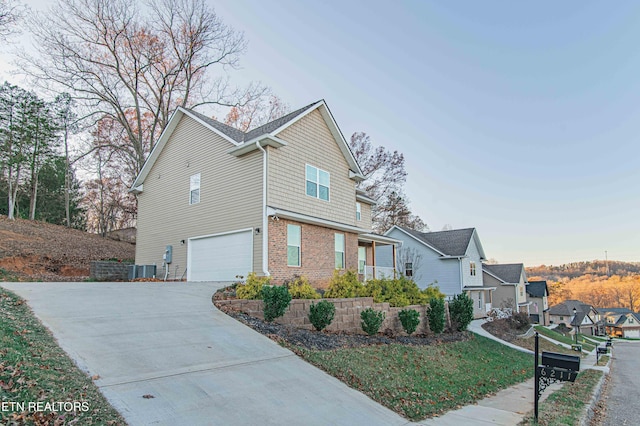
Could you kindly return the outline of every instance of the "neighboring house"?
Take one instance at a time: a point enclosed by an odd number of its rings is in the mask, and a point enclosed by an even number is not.
[[[640,314],[634,312],[626,308],[599,308],[598,310],[604,319],[606,330],[606,334],[612,336],[630,338],[640,338]]]
[[[328,281],[335,270],[357,270],[364,276],[367,265],[375,273],[375,246],[397,244],[393,239],[372,233],[371,208],[375,201],[356,190],[356,184],[365,178],[325,102],[321,100],[290,113],[267,124],[245,133],[189,109],[177,108],[130,190],[138,196],[136,264],[163,264],[163,256],[169,256],[171,276],[186,276],[188,281],[232,281],[251,272],[272,276],[274,283],[281,283],[297,274],[306,276],[313,282]]]
[[[519,312],[530,314],[530,307],[531,303],[527,298],[526,288],[527,280],[525,269],[521,262],[516,264],[483,264],[483,282],[485,287],[491,288],[495,288],[493,295],[493,306],[497,308],[512,308],[514,313]]]
[[[530,317],[532,322],[540,324],[545,326],[550,324],[548,300],[549,293],[546,281],[528,281],[526,288],[528,299],[531,303],[530,308]]]
[[[425,233],[398,226],[394,226],[384,234],[393,239],[402,241],[402,246],[398,250],[398,258],[403,262],[397,266],[404,274],[413,278],[420,288],[426,288],[431,285],[438,286],[440,291],[450,298],[465,291],[474,300],[474,314],[476,318],[486,317],[487,313],[491,308],[491,295],[492,289],[483,287],[482,273],[483,269],[482,261],[486,259],[484,251],[477,232],[474,228]]]
[[[577,300],[568,300],[549,308],[550,324],[564,324],[570,328],[575,328],[579,323],[579,329],[581,334],[595,335],[599,335],[599,328],[598,324],[600,320],[600,313],[592,306]]]

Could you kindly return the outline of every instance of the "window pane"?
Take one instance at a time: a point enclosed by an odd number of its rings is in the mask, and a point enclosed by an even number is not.
[[[330,177],[329,173],[321,170],[319,170],[319,179],[318,183],[324,186],[329,187],[330,185]]]
[[[317,184],[307,180],[306,185],[306,194],[313,197],[317,197]]]
[[[190,190],[200,189],[200,174],[198,173],[199,174],[192,175],[190,178]]]
[[[190,192],[190,204],[195,204],[199,203],[200,199],[200,191],[199,189],[195,189]]]
[[[300,246],[301,234],[301,230],[300,226],[296,225],[287,225],[287,244],[291,246],[295,246],[299,247]]]
[[[360,274],[364,274],[365,272],[365,265],[366,265],[364,260],[359,260],[358,267],[358,273]]]
[[[364,247],[358,247],[358,259],[364,261],[366,261],[366,248]]]
[[[335,234],[335,251],[338,252],[344,252],[344,234]]]
[[[320,185],[319,188],[319,197],[320,199],[328,201],[329,199],[329,188],[325,186]]]
[[[306,180],[316,183],[318,182],[317,177],[317,170],[314,166],[307,165],[306,168]]]
[[[288,266],[300,266],[300,252],[299,247],[293,246],[288,246],[287,249],[287,262]]]
[[[342,252],[336,252],[335,255],[335,264],[336,269],[344,269],[344,256]]]

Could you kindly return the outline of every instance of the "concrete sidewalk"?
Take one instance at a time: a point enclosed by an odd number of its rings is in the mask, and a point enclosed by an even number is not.
[[[98,375],[97,385],[110,402],[123,416],[130,425],[294,425],[407,425],[407,420],[304,361],[272,341],[217,310],[211,302],[211,296],[221,284],[205,283],[0,283],[26,300],[38,318],[51,330],[61,346],[89,376]]]

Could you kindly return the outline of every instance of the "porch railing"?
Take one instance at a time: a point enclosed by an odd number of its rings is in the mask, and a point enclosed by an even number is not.
[[[392,267],[368,266],[365,266],[364,281],[374,279],[374,270],[375,272],[375,279],[386,278],[394,278],[395,269]]]

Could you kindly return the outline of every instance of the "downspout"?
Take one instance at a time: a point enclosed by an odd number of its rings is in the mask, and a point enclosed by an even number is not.
[[[263,222],[262,226],[263,230],[262,235],[262,271],[265,276],[270,276],[268,269],[268,227],[267,204],[267,151],[260,145],[260,141],[256,141],[256,146],[263,154],[263,180],[262,184],[263,208],[262,220]]]

